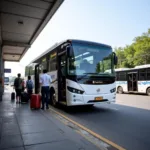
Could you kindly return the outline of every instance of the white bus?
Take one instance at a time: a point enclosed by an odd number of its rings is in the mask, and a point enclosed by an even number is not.
[[[134,68],[125,68],[115,69],[116,73],[116,85],[117,93],[121,93],[120,94],[125,92],[140,93],[145,93],[150,96],[150,65],[140,65],[142,66],[137,66]]]
[[[9,85],[9,77],[4,77],[4,85]]]
[[[35,82],[35,93],[40,93],[39,82],[39,77],[43,69],[47,69],[49,74],[51,75],[53,81],[50,87],[50,96],[52,104],[55,106],[59,103],[63,104],[67,106],[84,105],[93,105],[96,103],[107,102],[112,103],[110,102],[115,102],[116,97],[116,93],[115,74],[114,67],[117,63],[117,58],[111,47],[107,45],[98,43],[78,40],[67,40],[55,45],[33,61],[26,67],[25,76],[31,75]],[[110,69],[109,73],[105,71]]]

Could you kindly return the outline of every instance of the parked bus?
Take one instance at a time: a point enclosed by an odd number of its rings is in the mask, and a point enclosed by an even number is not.
[[[4,85],[9,85],[9,77],[4,77]]]
[[[39,77],[43,70],[43,69],[47,69],[49,74],[51,75],[53,81],[50,88],[50,97],[54,106],[55,106],[59,103],[69,106],[80,105],[94,105],[95,103],[106,102],[115,102],[116,95],[115,74],[114,67],[117,63],[117,58],[115,54],[112,50],[111,46],[103,44],[92,42],[77,40],[67,40],[55,45],[33,61],[26,67],[25,76],[31,75],[35,83],[35,93],[39,93],[40,91],[39,81]],[[111,72],[105,72],[110,68]]]
[[[136,66],[136,67],[131,69],[129,68],[116,69],[115,72],[116,70],[116,84],[117,92],[121,94],[121,93],[128,92],[141,93],[145,93],[150,96],[150,65],[142,65],[140,66]]]

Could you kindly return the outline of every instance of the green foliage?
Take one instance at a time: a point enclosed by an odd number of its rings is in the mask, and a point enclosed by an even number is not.
[[[144,33],[140,36],[139,36],[134,39],[132,44],[130,45],[128,45],[123,48],[119,47],[120,48],[115,48],[116,55],[118,56],[118,63],[117,68],[122,68],[126,67],[127,68],[131,68],[137,66],[137,65],[150,64],[150,29],[147,29],[149,30],[145,33]]]
[[[28,66],[26,66],[25,71],[25,76],[28,76],[29,74],[30,67]]]
[[[101,70],[100,67],[100,63],[97,63],[96,67],[96,71],[98,74]]]
[[[111,56],[112,58],[111,54],[110,56],[103,59],[103,61],[100,61],[98,64],[97,62],[96,71],[97,73],[104,72],[111,69]]]

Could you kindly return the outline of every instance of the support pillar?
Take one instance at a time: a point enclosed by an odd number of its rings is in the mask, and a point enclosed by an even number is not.
[[[2,48],[0,44],[0,101],[2,101],[2,96],[4,92],[4,64],[2,52]]]

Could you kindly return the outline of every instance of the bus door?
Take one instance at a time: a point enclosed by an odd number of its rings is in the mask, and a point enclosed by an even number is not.
[[[39,64],[35,66],[35,92],[37,95],[40,91],[39,90]]]
[[[66,105],[66,67],[67,69],[66,62],[66,53],[65,51],[58,54],[58,98],[59,102],[65,103]]]
[[[128,84],[128,91],[138,91],[137,82],[138,76],[137,72],[130,72],[132,73],[128,73],[127,77],[128,81],[127,80]]]

